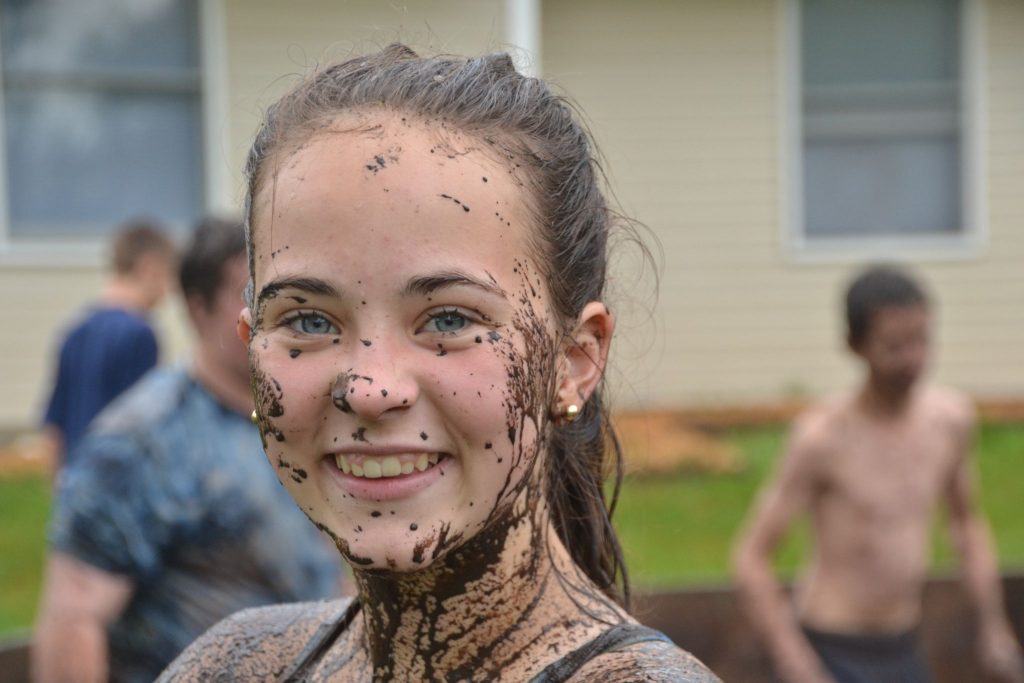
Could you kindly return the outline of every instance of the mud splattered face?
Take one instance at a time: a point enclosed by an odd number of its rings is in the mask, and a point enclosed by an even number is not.
[[[423,568],[507,514],[524,486],[537,486],[540,468],[535,466],[553,387],[555,325],[529,247],[531,232],[524,191],[511,165],[502,164],[481,140],[397,114],[345,118],[278,162],[276,182],[270,177],[254,201],[255,310],[247,314],[252,325],[250,352],[258,413],[269,460],[301,508],[332,536],[355,566],[406,571]]]

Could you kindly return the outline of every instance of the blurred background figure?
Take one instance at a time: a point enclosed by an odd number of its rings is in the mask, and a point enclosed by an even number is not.
[[[67,331],[60,346],[52,390],[44,417],[44,431],[58,469],[70,463],[74,449],[93,418],[116,397],[157,364],[159,343],[146,315],[164,300],[172,279],[175,262],[175,249],[158,224],[135,220],[123,226],[114,237],[111,244],[111,273],[98,298]]]
[[[248,417],[253,408],[246,351],[235,330],[248,273],[241,225],[209,219],[200,225],[180,261],[180,284],[196,339],[191,363],[152,371],[104,411],[78,447],[78,456],[61,478],[50,528],[50,548],[32,658],[36,681],[151,681],[187,644],[222,617],[249,606],[329,597],[337,591],[340,566],[336,551],[327,545],[281,487],[262,450],[258,432]]]
[[[776,475],[762,489],[735,553],[735,576],[750,619],[767,646],[779,674],[789,683],[871,683],[889,681],[914,683],[932,680],[916,642],[921,615],[921,592],[928,572],[930,527],[936,506],[944,502],[948,510],[950,531],[959,552],[966,591],[977,609],[980,660],[985,670],[1008,681],[1024,682],[1024,660],[1003,611],[1002,592],[987,524],[977,510],[971,455],[975,425],[974,409],[964,395],[923,381],[930,353],[931,307],[921,286],[905,273],[892,267],[874,267],[859,275],[846,292],[847,343],[863,366],[863,382],[854,391],[811,407],[797,421]],[[798,585],[793,610],[772,572],[771,557],[788,528],[803,514],[810,513],[815,548],[803,582]]]

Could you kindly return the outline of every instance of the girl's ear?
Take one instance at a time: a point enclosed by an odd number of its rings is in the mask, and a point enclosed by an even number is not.
[[[252,325],[252,318],[250,309],[246,306],[240,313],[236,328],[238,336],[247,347],[251,339]]]
[[[595,301],[585,305],[581,312],[575,331],[565,342],[560,360],[556,404],[553,408],[554,415],[563,415],[567,407],[574,404],[581,409],[597,387],[604,373],[614,327],[614,317],[604,303]]]

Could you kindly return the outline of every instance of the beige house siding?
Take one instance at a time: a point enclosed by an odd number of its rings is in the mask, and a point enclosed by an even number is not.
[[[782,395],[817,395],[848,386],[856,377],[854,365],[843,351],[839,305],[842,287],[860,262],[850,258],[809,258],[792,250],[786,239],[787,143],[788,90],[786,1],[626,3],[563,0],[544,4],[544,72],[580,102],[607,157],[613,181],[625,210],[649,226],[663,246],[664,266],[654,328],[620,303],[619,372],[624,381],[621,401],[650,407],[771,400]],[[988,221],[983,248],[936,258],[911,253],[908,258],[928,280],[940,302],[936,377],[980,396],[1020,396],[1024,391],[1024,198],[1020,189],[1024,174],[1024,3],[1005,1],[983,3],[982,85],[988,118],[983,120]]]
[[[239,203],[244,191],[239,173],[263,110],[312,66],[341,59],[400,41],[420,50],[472,54],[499,49],[502,44],[503,5],[500,0],[432,0],[404,3],[379,2],[375,0],[347,1],[327,0],[285,4],[272,0],[224,0],[227,73],[229,86],[229,158],[235,171],[235,199]]]
[[[795,394],[816,395],[849,385],[856,377],[854,364],[843,353],[838,305],[841,287],[858,263],[852,258],[811,258],[793,251],[786,238],[788,78],[786,0],[691,0],[625,3],[612,0],[549,0],[543,3],[542,72],[580,103],[604,152],[611,180],[624,210],[647,225],[661,243],[661,294],[656,304],[635,281],[631,266],[616,269],[612,303],[620,318],[613,376],[622,406],[666,407],[712,403],[749,403]],[[912,257],[940,300],[938,378],[982,397],[1024,396],[1024,97],[1024,4],[1016,0],[970,0],[983,5],[982,85],[986,222],[980,248],[942,258]],[[425,50],[474,53],[503,47],[502,0],[425,1],[407,3],[314,1],[218,0],[217,70],[224,118],[209,127],[220,134],[207,147],[224,165],[228,206],[241,198],[240,170],[260,113],[306,67],[400,39]],[[55,331],[97,293],[103,277],[98,266],[44,267],[0,256],[0,315],[5,322],[0,337],[0,428],[29,426],[37,419],[49,382]],[[187,348],[180,309],[170,305],[157,316],[167,359]]]

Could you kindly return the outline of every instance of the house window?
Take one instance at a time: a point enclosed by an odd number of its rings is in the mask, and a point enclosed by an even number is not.
[[[804,240],[815,243],[880,237],[955,236],[965,232],[965,171],[961,108],[962,13],[959,0],[799,0],[802,131],[802,200]]]
[[[150,216],[174,226],[187,226],[199,216],[203,206],[202,122],[197,0],[0,0],[0,55],[2,94],[4,202],[2,220],[9,240],[85,239],[103,236],[131,216]]]

